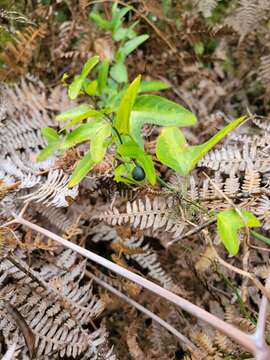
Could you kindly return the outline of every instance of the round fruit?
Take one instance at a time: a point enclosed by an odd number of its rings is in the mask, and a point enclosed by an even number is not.
[[[138,165],[133,169],[132,174],[133,179],[137,181],[141,181],[145,179],[145,172],[143,168],[140,166]]]

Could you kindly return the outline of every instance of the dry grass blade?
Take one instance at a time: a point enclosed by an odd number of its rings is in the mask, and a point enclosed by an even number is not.
[[[8,313],[12,316],[16,323],[18,327],[21,331],[25,340],[29,353],[31,360],[35,357],[36,353],[35,344],[35,336],[34,334],[28,325],[24,318],[17,309],[12,306],[9,302],[5,301],[4,302],[5,308],[7,309]]]

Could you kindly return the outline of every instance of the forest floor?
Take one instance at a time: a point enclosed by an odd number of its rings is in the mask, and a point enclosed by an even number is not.
[[[262,294],[269,296],[264,285],[269,272],[270,218],[270,125],[269,120],[270,96],[270,1],[254,0],[114,1],[59,0],[19,1],[0,0],[0,221],[0,355],[5,359],[119,359],[123,360],[162,359],[256,359],[251,351],[206,323],[139,285],[58,244],[53,237],[24,223],[8,223],[25,207],[23,218],[128,270],[159,285],[245,332],[251,333],[256,329]],[[95,164],[79,184],[69,187],[71,177],[78,163],[87,152],[84,140],[39,162],[37,156],[47,145],[43,129],[51,127],[59,137],[69,136],[56,116],[93,98],[96,106],[105,101],[99,83],[89,82],[77,92],[83,95],[77,99],[70,97],[70,85],[76,75],[80,74],[86,61],[97,54],[100,62],[115,66],[104,93],[111,100],[107,118],[119,107],[119,98],[138,75],[145,81],[159,81],[157,91],[150,93],[170,100],[188,110],[197,118],[197,125],[183,127],[183,133],[190,147],[204,143],[231,122],[245,114],[246,120],[196,162],[196,166],[185,177],[156,153],[157,139],[162,133],[163,123],[143,121],[142,134],[145,152],[152,158],[156,181],[117,181],[116,168],[127,158],[115,154],[118,139],[109,147],[101,162]],[[190,340],[184,341],[129,303],[108,291],[103,281],[151,311]],[[125,40],[118,40],[129,27],[136,32],[130,38],[147,34],[149,38],[140,42],[125,58],[125,68],[119,59]],[[226,209],[245,216],[233,227],[231,218],[222,235],[216,224],[216,217]],[[122,10],[130,6],[129,11],[119,17],[118,33],[108,26],[114,12],[112,3]],[[267,316],[264,336],[268,344],[270,332],[270,318]],[[234,243],[225,243],[234,230]],[[155,103],[151,112],[160,111]]]

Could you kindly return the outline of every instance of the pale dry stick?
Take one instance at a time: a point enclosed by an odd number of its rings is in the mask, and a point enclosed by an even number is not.
[[[106,282],[102,280],[90,272],[86,270],[86,275],[91,278],[98,284],[125,301],[136,308],[141,312],[148,316],[148,317],[152,319],[178,338],[181,341],[191,350],[195,351],[198,350],[196,346],[185,336],[182,334],[169,324],[158,316],[141,305],[118,290]]]
[[[265,295],[264,297],[263,295],[260,306],[258,319],[255,333],[252,335],[254,339],[254,340],[257,344],[257,347],[260,347],[260,354],[256,355],[256,359],[259,360],[269,360],[269,354],[267,355],[268,346],[265,340],[265,329],[267,317],[268,307],[268,301]],[[270,271],[269,273],[266,282],[265,287],[266,291],[270,291]],[[262,354],[265,353],[265,356]]]
[[[28,221],[14,214],[13,213],[14,218],[13,223],[17,223],[30,228],[35,231],[36,231],[68,248],[110,270],[126,278],[147,289],[168,301],[180,307],[185,311],[215,327],[219,331],[225,334],[247,350],[255,355],[257,360],[266,360],[262,357],[261,343],[257,339],[235,327],[203,309],[193,304],[187,300],[164,288],[108,260],[94,253],[71,242],[55,234],[50,231]],[[270,360],[270,349],[268,346],[267,349],[263,349],[263,356],[267,355]]]

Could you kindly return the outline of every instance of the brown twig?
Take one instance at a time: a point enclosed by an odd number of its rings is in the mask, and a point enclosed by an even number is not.
[[[181,236],[168,242],[167,246],[170,246],[179,241],[194,235],[201,231],[207,227],[217,222],[216,218],[215,218],[207,221],[202,224],[187,232]]]
[[[250,279],[259,290],[261,290],[265,297],[267,297],[268,301],[270,301],[270,294],[269,290],[265,288],[261,282],[259,281],[255,275],[232,265],[228,263],[219,256],[216,250],[208,233],[207,230],[203,230],[204,235],[213,250],[214,251],[216,260],[222,265],[232,271],[239,274],[245,278],[246,278]]]

